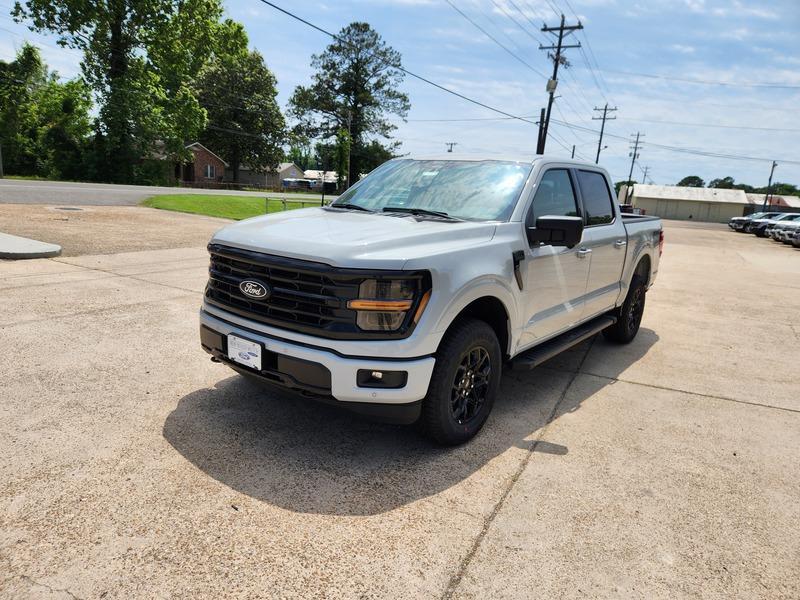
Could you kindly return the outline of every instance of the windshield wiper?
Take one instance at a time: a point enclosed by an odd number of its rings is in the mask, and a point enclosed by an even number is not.
[[[413,215],[426,216],[431,216],[443,218],[456,221],[460,221],[463,220],[456,217],[450,216],[447,212],[430,210],[422,208],[391,206],[383,207],[383,212],[390,212],[405,213]]]
[[[356,204],[348,203],[333,203],[328,206],[331,208],[338,208],[356,210],[368,212],[373,212],[373,211],[362,206]]]

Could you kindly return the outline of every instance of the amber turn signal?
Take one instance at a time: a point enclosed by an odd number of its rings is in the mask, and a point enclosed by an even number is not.
[[[378,311],[385,312],[406,311],[412,307],[413,300],[377,300],[355,299],[348,301],[347,305],[350,309],[366,311]]]

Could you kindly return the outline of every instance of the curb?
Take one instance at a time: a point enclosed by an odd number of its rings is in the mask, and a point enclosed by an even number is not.
[[[62,250],[61,246],[26,238],[3,233],[0,232],[0,259],[24,259],[47,258],[54,257],[60,255]]]

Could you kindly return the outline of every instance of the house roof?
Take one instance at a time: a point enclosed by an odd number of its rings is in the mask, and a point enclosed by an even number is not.
[[[337,177],[337,171],[324,171],[324,177],[325,178],[321,177],[322,171],[318,170],[309,169],[304,172],[304,177],[308,179],[317,179],[323,178],[327,182],[336,181]]]
[[[198,147],[203,149],[209,153],[220,160],[226,167],[230,165],[218,155],[200,143],[195,141],[194,143],[190,143],[185,146],[186,149],[190,149],[194,147]]]
[[[772,195],[770,202],[770,206],[786,207],[793,208],[800,208],[800,197],[788,195]],[[752,201],[755,204],[763,204],[765,199],[765,194],[747,194],[748,199]]]
[[[657,185],[634,184],[634,198],[645,198],[684,201],[729,203],[736,204],[755,204],[743,190],[731,189]]]

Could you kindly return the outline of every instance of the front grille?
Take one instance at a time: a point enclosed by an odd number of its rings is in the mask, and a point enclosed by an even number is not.
[[[347,339],[402,337],[410,333],[410,321],[396,333],[376,332],[362,332],[356,325],[356,312],[347,308],[347,301],[358,297],[359,286],[365,279],[401,276],[422,279],[423,274],[336,268],[323,263],[281,257],[212,244],[208,247],[210,254],[209,280],[205,293],[207,303],[248,319],[282,328],[328,337]],[[270,286],[272,292],[263,300],[253,299],[243,295],[238,285],[245,280],[254,280]]]

